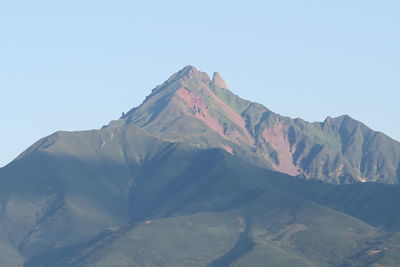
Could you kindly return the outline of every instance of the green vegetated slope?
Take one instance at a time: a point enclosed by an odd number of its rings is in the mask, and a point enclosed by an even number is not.
[[[346,116],[327,120],[322,123],[309,123],[298,119],[294,120],[275,114],[261,105],[241,99],[228,90],[221,76],[216,73],[213,78],[188,66],[157,87],[141,105],[99,130],[75,132],[58,132],[37,142],[6,167],[0,169],[0,266],[395,266],[399,262],[400,196],[397,184],[399,176],[399,143]],[[355,183],[371,181],[380,183]]]
[[[309,188],[320,188],[320,183],[306,181],[258,168],[238,159],[221,149],[204,150],[161,140],[136,127],[110,127],[103,130],[71,133],[61,132],[40,141],[13,163],[1,170],[2,228],[1,242],[8,245],[10,253],[1,260],[21,266],[23,261],[28,266],[226,266],[294,266],[342,266],[339,264],[370,264],[384,259],[389,262],[395,257],[398,244],[393,234],[371,226],[359,220],[294,195],[283,182],[302,181],[302,186]]]
[[[148,135],[136,127],[126,127],[122,129],[107,129],[99,131],[93,131],[70,133],[60,132],[41,140],[11,164],[0,170],[0,180],[2,240],[17,249],[25,259],[41,253],[53,247],[61,247],[80,242],[91,238],[108,227],[127,223],[132,220],[132,216],[129,212],[127,199],[136,177],[140,175],[140,168],[149,158],[159,155],[164,151],[172,148],[174,144],[164,142]]]

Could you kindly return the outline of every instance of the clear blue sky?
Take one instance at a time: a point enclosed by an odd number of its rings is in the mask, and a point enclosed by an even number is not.
[[[103,1],[97,0],[39,1],[12,1],[0,1],[0,148],[0,166],[6,164],[35,141],[58,130],[80,130],[98,128],[140,103],[152,88],[189,63],[208,73],[219,71],[233,91],[243,97],[261,103],[278,113],[311,121],[321,121],[327,116],[348,114],[362,121],[372,128],[383,132],[400,141],[400,1],[345,0],[325,1],[251,1]]]

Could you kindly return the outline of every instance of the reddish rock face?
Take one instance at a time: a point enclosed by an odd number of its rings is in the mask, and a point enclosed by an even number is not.
[[[224,113],[241,131],[235,130],[231,132],[225,132],[223,127],[216,117],[214,117],[209,114],[207,107],[202,101],[201,97],[194,93],[183,87],[176,91],[176,94],[180,97],[185,101],[189,108],[192,108],[194,112],[193,116],[205,122],[208,127],[220,134],[223,138],[228,139],[233,139],[232,141],[238,140],[252,145],[254,143],[253,139],[246,128],[245,121],[242,117],[238,114],[229,106],[219,98],[212,91],[207,88],[203,88],[203,93],[205,93],[219,105],[221,109]]]
[[[213,117],[209,114],[206,106],[202,101],[200,97],[194,93],[187,90],[186,88],[182,87],[176,91],[176,94],[182,98],[188,106],[188,107],[193,109],[193,113],[191,115],[189,111],[188,110],[188,114],[193,116],[199,119],[205,123],[208,127],[218,133],[223,137],[227,139],[227,138],[224,133],[223,127],[220,124],[217,119]]]
[[[252,137],[248,132],[244,118],[242,117],[238,114],[228,105],[215,95],[215,93],[210,90],[208,90],[208,92],[210,96],[220,107],[223,111],[241,130],[241,132],[233,132],[232,135],[233,136],[242,141],[248,143],[252,145],[254,144],[254,141]]]
[[[269,143],[273,149],[277,151],[278,153],[279,165],[275,166],[276,170],[291,175],[295,176],[299,174],[298,168],[294,165],[292,156],[293,152],[290,145],[287,134],[288,130],[287,127],[280,122],[277,122],[273,128],[266,128],[263,133],[263,137],[265,141]]]

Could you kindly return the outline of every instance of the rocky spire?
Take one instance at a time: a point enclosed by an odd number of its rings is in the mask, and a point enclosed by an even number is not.
[[[217,72],[214,72],[212,81],[212,85],[219,88],[223,88],[227,89],[228,87],[225,82],[221,75]]]

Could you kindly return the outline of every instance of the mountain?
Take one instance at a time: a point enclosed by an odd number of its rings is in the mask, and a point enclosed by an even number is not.
[[[347,116],[328,118],[322,123],[310,123],[300,119],[292,119],[278,115],[261,105],[240,98],[227,89],[226,83],[218,73],[214,73],[213,78],[191,66],[187,66],[152,91],[151,95],[138,107],[131,110],[116,123],[120,125],[136,125],[154,135],[177,142],[181,142],[202,148],[221,148],[254,164],[295,176],[321,180],[328,183],[339,184],[361,182],[375,182],[397,184],[400,178],[400,143],[378,132],[373,131],[363,124]]]
[[[400,191],[396,176],[387,176],[391,169],[386,166],[398,160],[397,142],[347,117],[328,119],[323,123],[309,123],[280,116],[258,104],[243,100],[231,93],[218,72],[212,78],[190,66],[171,76],[164,84],[155,88],[150,96],[141,105],[99,130],[55,133],[38,141],[0,171],[0,266],[398,266],[400,252]],[[358,159],[366,166],[377,164],[377,169],[359,168],[360,173],[373,175],[366,180],[379,182],[357,183],[356,170],[349,168]],[[334,153],[340,154],[343,175],[325,173],[329,168],[336,169],[328,163]],[[327,162],[321,170],[317,165],[318,160]],[[322,148],[318,151],[314,149],[319,143]]]

